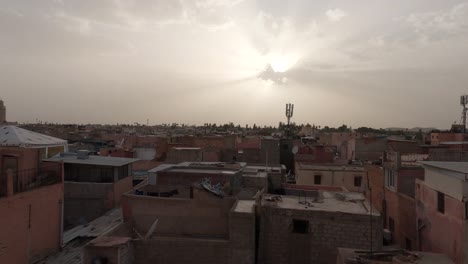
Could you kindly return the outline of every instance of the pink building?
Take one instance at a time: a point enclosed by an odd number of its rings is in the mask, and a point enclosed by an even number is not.
[[[425,180],[416,180],[416,199],[417,203],[416,212],[417,218],[419,246],[421,251],[427,251],[444,254],[451,258],[454,262],[459,264],[468,262],[468,239],[467,230],[468,208],[467,204],[468,190],[468,162],[448,162],[426,161],[422,163],[425,170]]]
[[[63,164],[52,162],[43,162],[42,158],[52,149],[64,151],[67,147],[66,141],[54,138],[11,126],[0,126],[0,263],[7,263],[24,264],[33,262],[60,249],[62,233],[63,199]]]

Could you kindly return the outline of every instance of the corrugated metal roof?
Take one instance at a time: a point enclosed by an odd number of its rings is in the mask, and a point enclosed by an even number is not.
[[[58,162],[63,161],[64,163],[73,164],[99,165],[104,166],[112,166],[117,167],[126,165],[138,161],[138,159],[128,158],[116,157],[98,156],[94,155],[90,155],[85,159],[78,159],[76,155],[67,155],[63,156],[57,155],[53,157],[45,160],[46,161],[51,161]]]
[[[67,141],[65,140],[49,136],[31,131],[14,126],[10,125],[0,126],[0,146],[16,147],[33,148],[37,148],[57,146],[63,146],[67,145]]]
[[[468,162],[453,162],[435,161],[421,161],[420,163],[428,166],[449,170],[466,174],[468,174]]]

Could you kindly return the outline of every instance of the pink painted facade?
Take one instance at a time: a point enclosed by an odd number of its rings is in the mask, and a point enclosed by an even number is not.
[[[0,148],[0,248],[0,263],[28,264],[58,250],[61,246],[62,226],[63,198],[64,189],[63,184],[63,163],[40,162],[41,149],[11,148]]]
[[[334,161],[335,155],[335,151],[334,147],[327,147],[322,145],[319,145],[315,146],[301,146],[298,148],[298,152],[294,155],[294,158],[295,162],[301,162],[322,163],[333,163]]]
[[[466,244],[466,221],[464,216],[465,212],[465,203],[447,195],[444,195],[444,205],[445,203],[444,213],[439,212],[437,205],[438,192],[429,186],[423,181],[417,180],[416,185],[416,202],[417,200],[416,214],[418,226],[418,233],[420,250],[444,254],[451,258],[456,264],[466,263],[468,260],[464,251]]]
[[[433,145],[438,145],[442,142],[458,142],[467,141],[468,139],[463,133],[457,133],[439,132],[435,132],[431,133],[429,138],[430,140],[430,144]]]

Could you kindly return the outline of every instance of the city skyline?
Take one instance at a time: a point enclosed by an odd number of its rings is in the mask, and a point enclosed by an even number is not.
[[[268,125],[276,126],[285,121],[284,106],[287,102],[295,103],[293,122],[337,126],[345,124],[356,128],[362,126],[378,128],[397,127],[432,127],[447,129],[455,122],[459,123],[462,109],[458,102],[459,96],[468,92],[468,49],[468,3],[464,1],[363,1],[358,4],[344,1],[326,1],[315,3],[308,1],[232,1],[214,0],[192,1],[78,1],[55,0],[46,2],[14,1],[0,1],[0,74],[1,96],[7,108],[7,121],[33,122],[37,119],[53,123],[143,123],[149,118],[150,124],[173,123],[199,124],[208,123],[224,123]]]

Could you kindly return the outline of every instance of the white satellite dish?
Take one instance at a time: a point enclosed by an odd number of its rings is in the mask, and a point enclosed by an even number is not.
[[[292,149],[292,153],[295,154],[297,154],[299,149],[297,146],[294,146]]]

